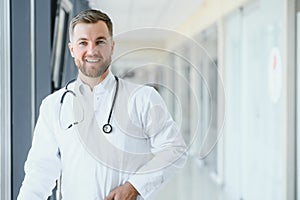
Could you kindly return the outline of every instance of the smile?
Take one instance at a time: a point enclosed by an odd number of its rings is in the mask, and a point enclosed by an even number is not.
[[[100,62],[100,59],[85,59],[86,62],[91,63],[95,63]]]

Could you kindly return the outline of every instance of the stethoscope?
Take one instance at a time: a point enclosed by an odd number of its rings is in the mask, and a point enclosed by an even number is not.
[[[111,118],[113,110],[116,100],[118,92],[119,86],[119,80],[117,76],[113,76],[115,77],[116,85],[116,86],[112,103],[110,111],[108,118],[107,123],[103,125],[102,129],[104,133],[108,134],[112,132],[113,129],[110,123]],[[69,93],[76,97],[76,96],[75,92],[69,89],[68,88],[69,84],[70,84],[77,80],[75,78],[67,83],[65,87],[65,91],[62,96],[60,102],[61,106],[63,104],[65,96]],[[81,122],[73,122],[66,128],[68,129],[75,125],[79,124]]]

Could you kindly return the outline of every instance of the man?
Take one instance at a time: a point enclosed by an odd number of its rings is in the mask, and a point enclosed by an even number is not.
[[[77,80],[44,99],[40,108],[40,114],[35,128],[32,146],[25,164],[25,177],[18,198],[20,200],[38,200],[47,199],[55,185],[55,181],[62,176],[62,198],[68,200],[98,199],[113,200],[151,199],[155,193],[174,171],[182,167],[186,159],[186,146],[161,98],[155,90],[149,87],[132,84],[113,76],[109,69],[114,48],[112,21],[106,14],[96,10],[87,10],[81,12],[72,19],[69,29],[70,39],[69,48],[75,63],[79,70]]]

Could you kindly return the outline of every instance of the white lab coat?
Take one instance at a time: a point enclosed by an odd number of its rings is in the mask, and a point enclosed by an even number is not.
[[[109,134],[103,133],[102,127],[107,121],[115,89],[115,77],[110,72],[103,82],[96,86],[92,92],[78,78],[76,82],[69,85],[69,89],[82,96],[81,102],[84,113],[84,121],[64,131],[58,118],[64,119],[76,115],[76,111],[58,114],[61,107],[60,101],[65,89],[61,89],[45,98],[41,104],[39,117],[35,128],[32,146],[25,164],[25,177],[17,200],[46,200],[55,185],[55,181],[62,175],[62,196],[64,200],[102,200],[108,195],[110,191],[128,181],[141,193],[138,199],[151,199],[155,193],[168,178],[172,174],[184,165],[186,158],[186,146],[162,99],[154,89],[146,86],[140,86],[120,80],[116,103],[110,123],[114,130]],[[75,103],[73,95],[67,95],[62,104],[72,107]]]

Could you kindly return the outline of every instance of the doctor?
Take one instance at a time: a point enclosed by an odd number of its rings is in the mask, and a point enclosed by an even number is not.
[[[70,38],[69,49],[78,69],[78,76],[76,80],[60,90],[46,97],[41,104],[39,117],[36,125],[31,149],[24,167],[25,171],[25,177],[19,193],[18,200],[46,200],[54,187],[57,179],[62,176],[62,198],[66,200],[120,200],[153,199],[155,194],[174,172],[183,167],[186,160],[186,146],[160,95],[152,88],[129,83],[114,76],[109,69],[112,59],[114,47],[112,22],[106,14],[97,10],[87,10],[81,12],[71,20],[69,30]]]

